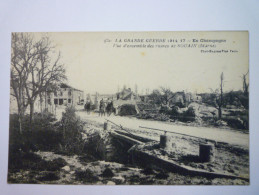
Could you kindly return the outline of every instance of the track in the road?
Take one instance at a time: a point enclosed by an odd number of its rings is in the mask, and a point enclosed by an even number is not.
[[[98,117],[98,115],[93,113],[89,115],[85,112],[80,111],[76,113],[78,114],[82,120],[89,120],[101,123],[104,123],[106,118],[107,118],[115,123],[124,127],[130,129],[138,130],[143,132],[143,128],[138,127],[140,126],[145,127],[149,127],[151,128],[164,130],[170,132],[180,133],[205,139],[237,145],[247,148],[249,148],[249,134],[245,134],[240,132],[231,130],[215,128],[202,127],[186,126],[171,124],[163,122],[157,121],[152,121],[139,119],[131,117],[112,116],[108,117]],[[151,130],[146,129],[147,132]]]

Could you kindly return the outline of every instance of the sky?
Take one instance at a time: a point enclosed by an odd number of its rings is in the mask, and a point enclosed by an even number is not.
[[[137,84],[139,92],[145,92],[148,88],[150,92],[154,89],[160,88],[161,86],[170,88],[173,92],[186,90],[185,91],[197,93],[209,92],[218,88],[220,84],[220,74],[224,72],[224,91],[237,90],[242,89],[242,75],[248,72],[248,32],[127,32],[119,32],[115,33],[107,32],[103,33],[87,32],[70,32],[63,33],[47,33],[55,46],[56,52],[60,51],[62,57],[61,61],[65,66],[68,79],[66,83],[87,93],[93,93],[97,92],[103,94],[115,93],[125,85],[134,90]],[[226,40],[226,43],[207,43],[215,46],[207,48],[188,47],[184,44],[194,44],[193,39],[199,40],[198,44],[203,44],[200,39],[219,40]],[[201,53],[201,50],[223,50],[228,50],[228,53]],[[145,44],[145,48],[132,48],[132,45]],[[166,41],[170,39],[179,42],[170,44]],[[169,45],[169,48],[155,48],[162,45]],[[35,33],[36,37],[42,36],[42,33]],[[147,48],[148,45],[153,45],[153,48]],[[230,50],[238,52],[230,53]],[[177,47],[171,48],[173,44]],[[161,43],[162,39],[167,40]],[[186,41],[180,43],[183,39]]]

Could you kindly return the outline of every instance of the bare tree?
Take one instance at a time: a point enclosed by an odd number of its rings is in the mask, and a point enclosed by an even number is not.
[[[34,105],[35,101],[38,96],[42,97],[42,94],[46,94],[47,92],[48,91],[63,80],[66,79],[64,65],[59,63],[60,59],[60,52],[54,61],[52,61],[53,56],[54,52],[54,47],[52,46],[50,41],[48,37],[43,37],[40,41],[35,44],[36,52],[37,50],[37,59],[35,63],[27,70],[30,74],[29,80],[28,81],[26,86],[25,84],[26,95],[29,103],[30,109],[30,121],[33,121]]]
[[[63,65],[59,63],[60,59],[60,52],[58,55],[54,61],[53,61],[55,49],[51,44],[51,42],[48,37],[43,37],[37,41],[31,36],[27,33],[12,33],[12,55],[11,78],[11,82],[12,96],[13,94],[17,101],[19,119],[20,127],[20,133],[22,130],[22,119],[25,111],[28,106],[30,107],[30,122],[33,118],[34,106],[35,101],[39,95],[42,99],[42,95],[48,91],[54,86],[61,81],[66,78],[65,74],[65,70]]]
[[[249,84],[247,80],[248,71],[245,75],[244,73],[242,77],[243,81],[243,89],[244,95],[248,95],[249,91]]]
[[[138,86],[139,85],[135,84],[135,93],[137,96],[138,92]]]
[[[223,71],[220,76],[220,88],[215,90],[214,92],[212,89],[213,93],[213,98],[212,96],[214,107],[215,105],[215,109],[216,107],[218,111],[218,119],[220,120],[222,117],[222,107],[224,103],[223,96],[223,88],[224,80],[224,76]]]
[[[25,111],[28,105],[28,99],[24,96],[25,92],[25,87],[27,83],[29,76],[28,66],[29,66],[34,63],[36,58],[37,52],[34,47],[33,43],[32,38],[31,36],[27,34],[13,33],[12,36],[12,43],[11,50],[12,48],[11,57],[11,95],[12,95],[16,98],[18,110],[19,125],[20,133],[22,132],[22,122],[24,114]]]
[[[248,71],[245,75],[244,73],[241,78],[242,78],[243,88],[243,93],[239,95],[236,97],[240,102],[243,107],[247,110],[249,109],[249,85],[247,75],[248,77]]]
[[[168,106],[169,106],[169,104],[170,100],[174,98],[175,94],[168,88],[164,87],[160,87],[162,95],[162,103],[163,103]]]

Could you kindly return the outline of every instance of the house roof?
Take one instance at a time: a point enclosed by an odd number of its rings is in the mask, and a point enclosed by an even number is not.
[[[83,91],[72,87],[67,84],[63,83],[61,83],[60,86],[60,88],[69,88],[79,91],[83,92]]]

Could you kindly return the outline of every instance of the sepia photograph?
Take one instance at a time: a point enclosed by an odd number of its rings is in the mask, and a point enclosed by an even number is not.
[[[13,32],[11,36],[9,140],[8,172],[7,181],[10,184],[52,184],[93,185],[250,185],[249,129],[249,31],[158,31],[149,32]]]

